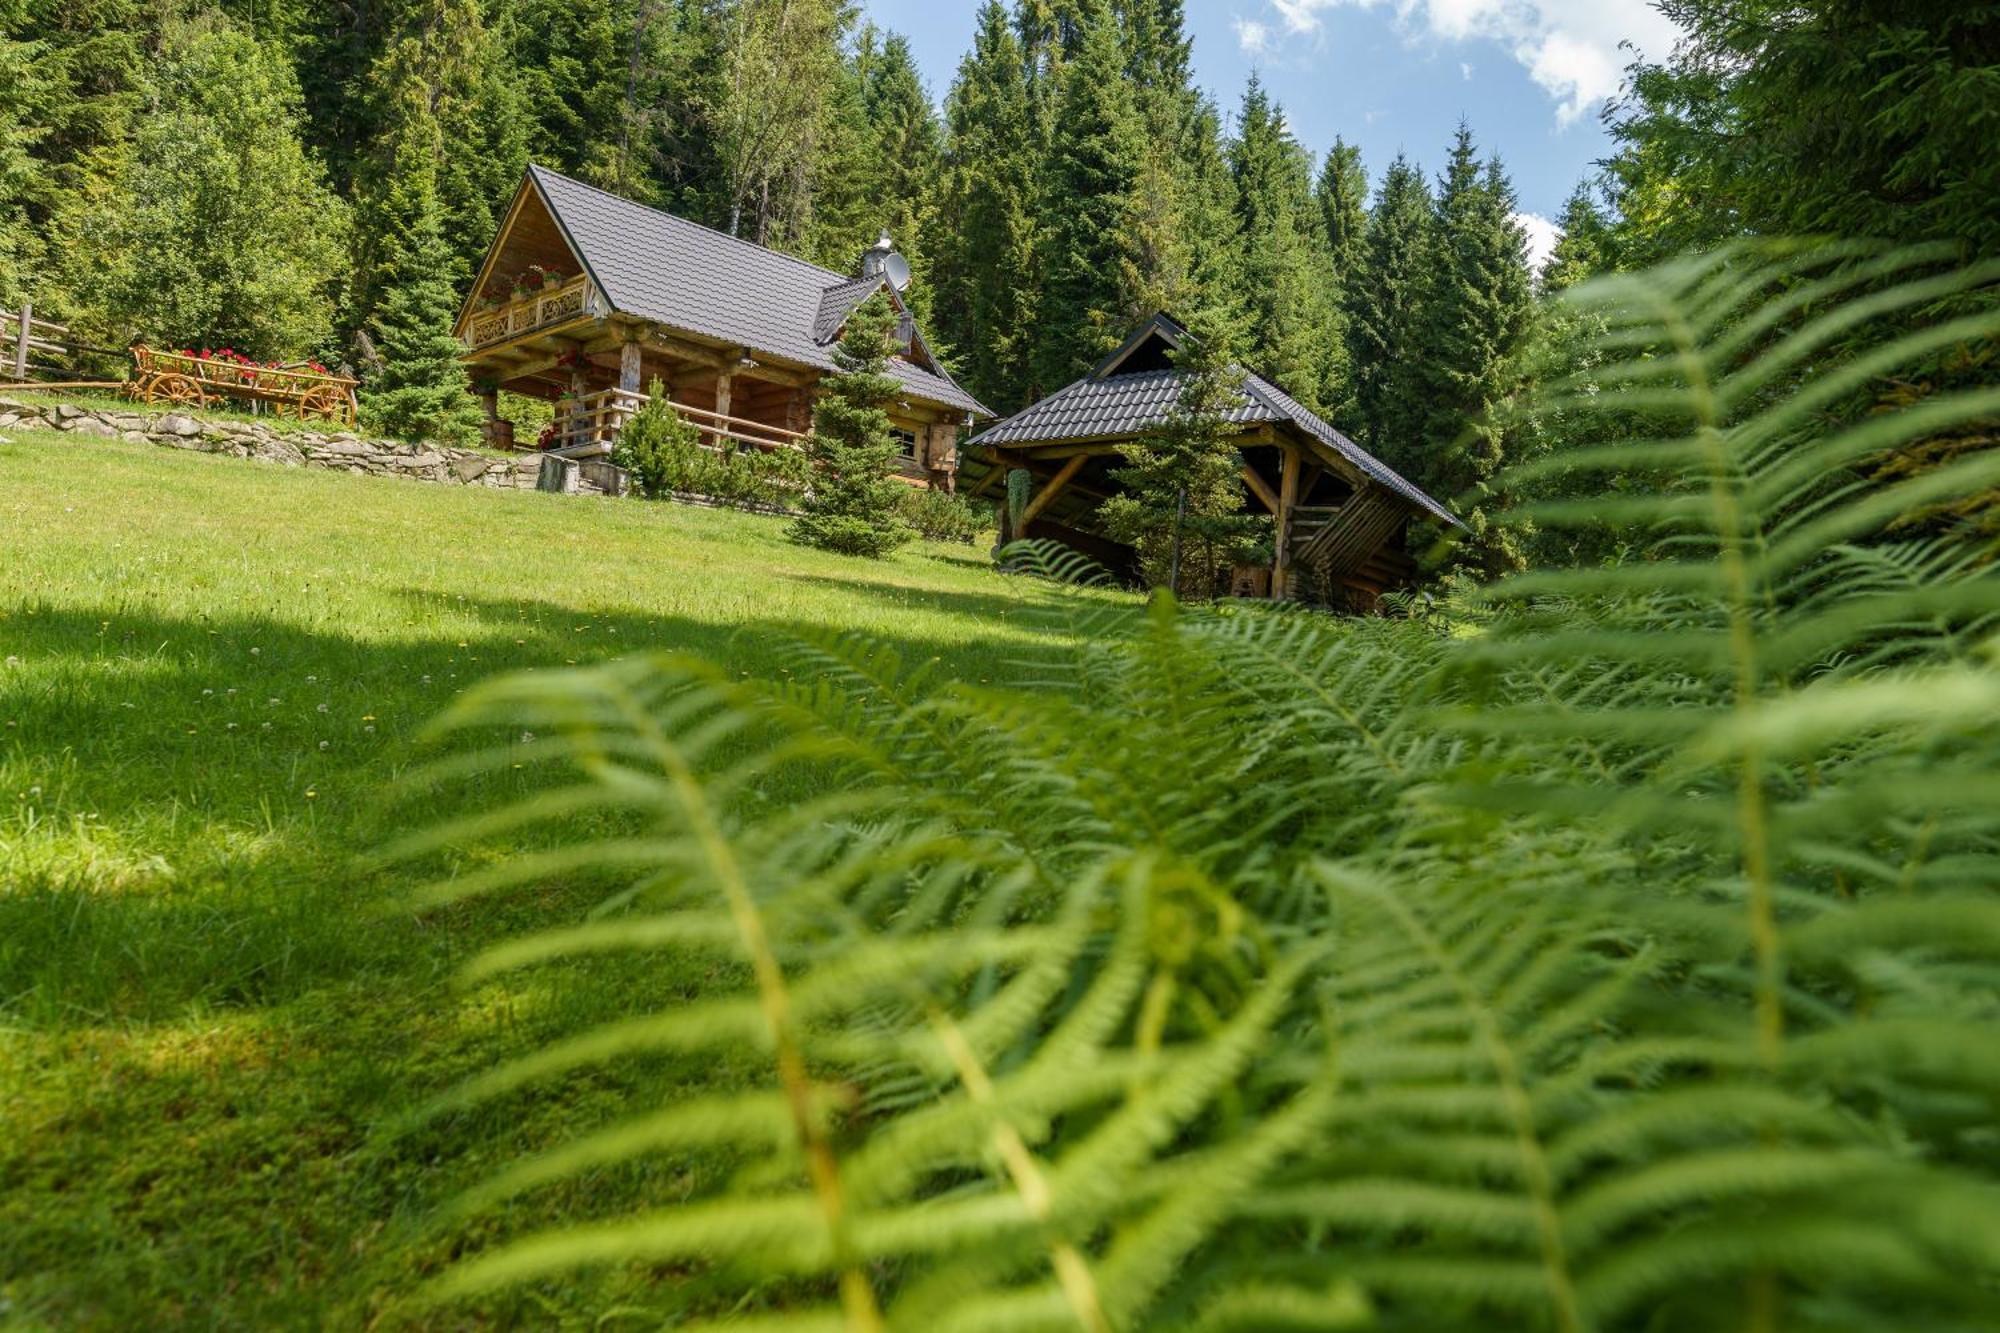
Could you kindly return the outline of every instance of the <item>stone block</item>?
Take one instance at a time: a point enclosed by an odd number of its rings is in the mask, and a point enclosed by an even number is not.
[[[170,413],[160,418],[153,430],[159,434],[181,437],[194,437],[202,433],[202,425],[191,417],[181,413]]]

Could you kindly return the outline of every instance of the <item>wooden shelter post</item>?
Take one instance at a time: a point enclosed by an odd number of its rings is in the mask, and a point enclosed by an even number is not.
[[[14,361],[14,381],[25,382],[27,378],[29,345],[33,323],[32,316],[32,302],[24,298],[19,312],[19,322]]]
[[[1023,534],[1031,522],[1042,513],[1078,473],[1086,461],[1086,456],[1080,454],[1069,459],[1063,466],[1032,498],[1022,513],[1021,526]]]
[[[1285,600],[1289,598],[1291,522],[1293,511],[1297,503],[1302,461],[1300,450],[1289,444],[1281,445],[1283,456],[1280,488],[1275,518],[1275,552],[1270,594],[1273,600]]]

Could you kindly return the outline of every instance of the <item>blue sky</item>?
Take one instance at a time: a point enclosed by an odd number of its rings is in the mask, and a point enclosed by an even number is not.
[[[1360,145],[1372,182],[1396,151],[1405,151],[1434,177],[1458,120],[1468,118],[1483,149],[1500,151],[1516,184],[1531,237],[1544,246],[1554,235],[1547,226],[1578,179],[1609,149],[1598,115],[1630,56],[1619,43],[1632,42],[1651,59],[1666,55],[1675,29],[1644,0],[1187,0],[1197,79],[1227,112],[1234,110],[1251,69],[1259,70],[1303,143],[1318,155],[1337,134]],[[909,37],[934,97],[942,101],[960,59],[970,46],[978,0],[864,0],[869,18]]]

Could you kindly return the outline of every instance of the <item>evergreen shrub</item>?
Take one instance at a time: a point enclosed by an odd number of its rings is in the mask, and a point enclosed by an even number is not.
[[[903,521],[924,540],[968,544],[973,544],[994,526],[991,508],[961,496],[933,489],[913,489],[901,499],[900,510]]]
[[[814,429],[805,446],[813,473],[800,516],[788,533],[794,541],[845,554],[881,558],[909,539],[911,531],[900,519],[900,505],[907,488],[891,474],[898,451],[885,408],[900,391],[899,383],[885,372],[897,313],[879,296],[864,303],[852,316],[833,357],[840,370],[826,381],[815,409]]]
[[[628,471],[640,493],[649,498],[663,498],[673,494],[696,495],[727,503],[784,506],[796,504],[806,482],[810,466],[802,453],[789,449],[766,451],[749,448],[714,450],[702,446],[700,429],[675,411],[658,380],[653,381],[647,402],[622,427],[611,460]]]

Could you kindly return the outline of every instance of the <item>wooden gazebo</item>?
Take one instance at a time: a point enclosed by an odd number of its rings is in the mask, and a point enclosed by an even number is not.
[[[1269,512],[1275,521],[1275,559],[1267,582],[1270,597],[1310,597],[1348,609],[1367,610],[1388,590],[1409,584],[1417,570],[1405,551],[1405,532],[1413,520],[1463,527],[1450,511],[1261,375],[1245,373],[1240,404],[1228,417],[1240,430],[1234,442],[1242,455],[1245,504]],[[1163,421],[1178,403],[1185,381],[1172,359],[1188,335],[1180,323],[1158,313],[1085,377],[987,429],[964,445],[963,488],[971,493],[1002,494],[1006,472],[1022,468],[1035,479],[1018,531],[1003,531],[1003,538],[1044,537],[1063,541],[1115,567],[1129,562],[1131,552],[1108,539],[1096,521],[1096,509],[1118,488],[1112,473],[1122,465],[1121,448]]]

